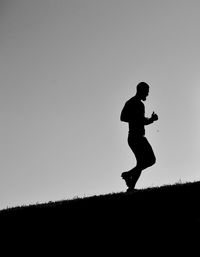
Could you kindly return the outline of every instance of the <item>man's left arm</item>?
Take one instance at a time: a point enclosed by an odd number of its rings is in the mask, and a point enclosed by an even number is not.
[[[150,118],[148,118],[144,117],[144,125],[148,125],[152,123],[157,120],[158,120],[158,115],[153,112]]]

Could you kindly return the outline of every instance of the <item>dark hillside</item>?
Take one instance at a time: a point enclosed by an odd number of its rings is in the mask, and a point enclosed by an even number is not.
[[[87,197],[82,199],[68,200],[43,204],[12,208],[0,211],[0,217],[1,227],[7,228],[3,232],[8,232],[8,236],[18,234],[19,230],[25,236],[30,237],[36,233],[38,238],[49,238],[59,239],[62,234],[62,240],[69,243],[69,241],[78,242],[92,241],[104,243],[112,239],[117,243],[117,241],[125,243],[128,242],[147,241],[163,239],[167,237],[169,243],[171,239],[181,238],[184,240],[190,240],[194,235],[200,231],[200,182],[194,182],[192,183],[178,184],[140,190],[130,193],[116,193],[105,195]]]

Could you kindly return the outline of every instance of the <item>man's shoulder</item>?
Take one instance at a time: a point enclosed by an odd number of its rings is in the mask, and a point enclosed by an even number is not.
[[[126,104],[129,105],[134,105],[138,106],[145,105],[141,102],[143,101],[140,101],[137,97],[133,96],[133,97],[128,100],[127,100]]]

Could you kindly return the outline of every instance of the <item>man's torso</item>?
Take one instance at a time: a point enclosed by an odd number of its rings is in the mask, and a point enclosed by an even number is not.
[[[145,134],[144,122],[145,112],[145,107],[141,100],[137,99],[136,97],[133,97],[127,101],[129,112],[130,110],[130,118],[131,116],[129,123],[129,134],[137,136],[144,136]]]

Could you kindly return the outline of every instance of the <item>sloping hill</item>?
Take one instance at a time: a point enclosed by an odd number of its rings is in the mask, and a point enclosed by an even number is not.
[[[65,239],[69,243],[69,238],[74,242],[82,242],[86,240],[92,242],[92,240],[96,241],[103,240],[108,242],[113,238],[115,242],[120,241],[124,243],[131,241],[132,243],[141,240],[145,241],[157,240],[165,238],[172,239],[180,238],[188,240],[198,232],[200,228],[200,203],[199,199],[200,193],[200,182],[193,182],[181,184],[169,185],[141,190],[137,190],[131,193],[116,193],[105,195],[87,197],[82,199],[68,200],[47,203],[43,204],[18,207],[0,211],[0,217],[1,227],[7,228],[3,232],[7,231],[9,236],[21,231],[24,235],[37,234],[37,237],[46,238],[52,237],[56,239],[55,235],[61,241],[61,235],[65,235]]]
[[[10,208],[0,211],[0,219],[8,221],[18,219],[25,219],[33,217],[38,218],[45,216],[52,217],[59,217],[67,220],[68,216],[70,219],[83,217],[88,221],[93,219],[98,216],[102,219],[110,219],[110,222],[114,217],[122,215],[121,217],[128,219],[125,217],[136,217],[143,220],[145,222],[153,221],[162,222],[162,224],[171,222],[178,224],[191,225],[193,224],[198,225],[200,221],[200,208],[199,204],[200,190],[200,182],[190,182],[190,183],[167,185],[158,187],[136,190],[130,193],[126,193],[122,192],[118,193],[80,198],[40,204]]]

